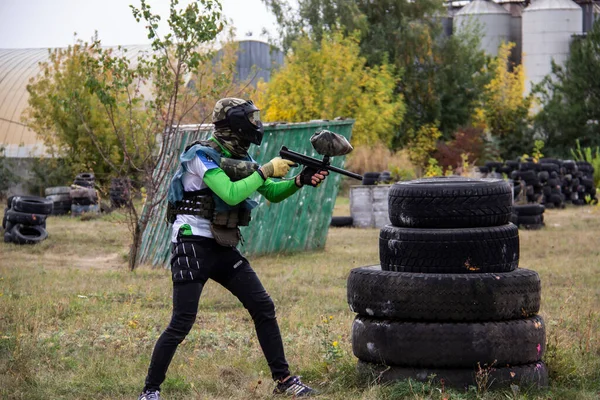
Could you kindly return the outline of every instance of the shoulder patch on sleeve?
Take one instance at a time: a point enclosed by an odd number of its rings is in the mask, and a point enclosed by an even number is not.
[[[219,167],[217,163],[209,156],[198,150],[197,155],[201,161],[208,170],[211,169],[217,168]]]

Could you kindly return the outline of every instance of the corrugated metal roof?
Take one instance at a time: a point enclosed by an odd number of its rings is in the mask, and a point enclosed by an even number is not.
[[[472,15],[491,14],[509,14],[507,10],[498,4],[492,1],[486,0],[475,0],[462,8],[459,12],[456,13],[456,16]]]
[[[575,10],[582,8],[577,4],[571,0],[534,0],[523,12],[539,11],[546,10]]]
[[[21,115],[28,105],[28,95],[26,87],[30,79],[38,75],[41,70],[39,64],[49,59],[49,49],[0,49],[0,146],[6,147],[5,156],[10,157],[38,157],[45,154],[45,148],[34,132],[21,122]],[[132,61],[137,60],[137,56],[142,52],[151,51],[150,46],[123,46],[128,56]],[[113,49],[120,54],[117,48]]]

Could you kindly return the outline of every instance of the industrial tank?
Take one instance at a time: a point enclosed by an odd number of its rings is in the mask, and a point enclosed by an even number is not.
[[[522,13],[523,64],[525,69],[526,81],[526,94],[530,93],[533,86],[541,81],[545,76],[551,72],[551,63],[553,59],[558,65],[563,65],[569,56],[571,39],[573,35],[582,33],[583,16],[581,7],[570,0],[534,0]]]
[[[491,1],[485,0],[475,0],[464,7],[454,16],[454,29],[455,33],[459,33],[470,24],[474,23],[480,26],[482,30],[481,48],[489,55],[496,56],[499,47],[502,41],[506,42],[510,41],[511,27],[511,14],[501,6]]]

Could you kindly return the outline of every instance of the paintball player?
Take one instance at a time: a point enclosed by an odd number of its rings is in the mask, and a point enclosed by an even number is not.
[[[283,178],[294,162],[277,157],[260,167],[248,154],[250,144],[260,145],[263,138],[263,127],[259,117],[259,109],[250,101],[234,98],[223,98],[216,103],[212,118],[216,130],[209,140],[190,144],[180,157],[181,165],[172,179],[168,194],[169,206],[167,218],[172,224],[172,256],[170,261],[173,286],[173,308],[171,322],[155,344],[143,391],[137,400],[160,400],[159,390],[178,345],[183,341],[195,322],[202,289],[209,278],[219,283],[239,299],[253,319],[259,342],[276,384],[274,393],[295,396],[308,396],[316,394],[313,389],[301,382],[299,377],[290,374],[272,300],[246,258],[241,255],[236,246],[241,238],[238,226],[249,225],[251,210],[258,204],[248,197],[257,191],[271,202],[279,202],[294,194],[304,185],[317,186],[324,180],[329,171],[305,170],[293,179],[276,182],[270,178]]]

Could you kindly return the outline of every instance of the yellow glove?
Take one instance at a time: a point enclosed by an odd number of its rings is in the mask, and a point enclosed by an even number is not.
[[[296,166],[296,164],[292,161],[276,157],[269,162],[260,167],[260,169],[263,174],[265,178],[272,177],[279,178],[285,176],[289,171],[292,166]]]

